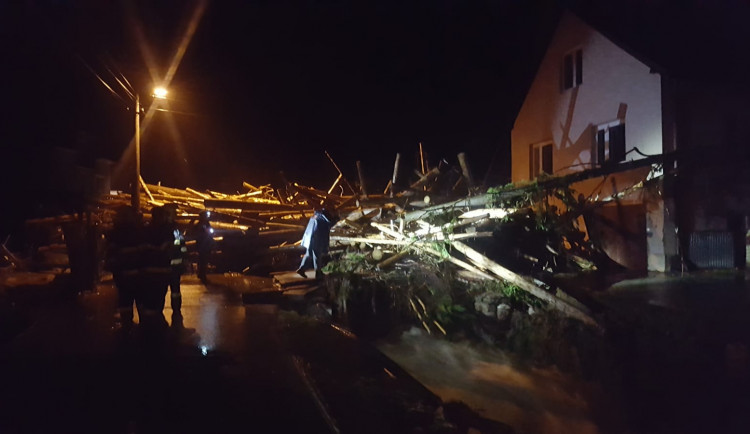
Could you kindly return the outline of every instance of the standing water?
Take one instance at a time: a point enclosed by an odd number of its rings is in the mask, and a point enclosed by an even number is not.
[[[554,433],[570,433],[589,434],[618,431],[612,427],[612,411],[616,406],[609,404],[601,388],[566,375],[553,368],[538,368],[520,365],[499,349],[466,342],[452,342],[429,335],[420,329],[414,328],[404,333],[397,341],[381,342],[377,347],[445,402],[462,402],[484,417],[510,425],[517,434]]]

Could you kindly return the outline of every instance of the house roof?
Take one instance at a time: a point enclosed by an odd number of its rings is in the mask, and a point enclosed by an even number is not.
[[[634,0],[621,2],[615,8],[608,1],[606,5],[596,5],[581,1],[571,8],[573,13],[632,55],[662,74],[674,78],[701,81],[746,83],[750,74],[750,3],[732,2],[685,2],[684,6],[673,2],[647,2]]]

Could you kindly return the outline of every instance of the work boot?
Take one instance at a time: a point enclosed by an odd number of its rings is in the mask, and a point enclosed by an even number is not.
[[[183,317],[180,311],[173,311],[172,316],[172,320],[171,327],[176,329],[180,329],[184,328]]]

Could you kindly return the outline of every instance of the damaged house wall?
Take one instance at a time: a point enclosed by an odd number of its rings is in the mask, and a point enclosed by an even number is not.
[[[623,162],[663,153],[662,122],[661,76],[646,65],[572,14],[564,13],[516,120],[511,136],[512,148],[512,182],[534,178],[541,170],[541,147],[551,143],[551,174],[560,175],[596,167],[619,158],[605,147],[604,162],[597,147],[597,139],[609,146],[615,130],[624,132]],[[606,206],[602,213],[608,217],[631,218],[624,215],[635,211],[640,214],[635,220],[645,221],[645,231],[638,234],[636,243],[644,260],[632,260],[633,246],[619,246],[618,241],[633,228],[621,224],[619,229],[607,233],[620,235],[604,241],[605,251],[616,261],[630,268],[664,271],[666,267],[665,232],[665,211],[660,194],[629,194]],[[620,194],[642,181],[660,174],[647,167],[580,182],[572,186],[576,191],[594,199],[606,199],[615,194]],[[618,218],[606,220],[617,225]],[[609,206],[621,209],[608,210]]]

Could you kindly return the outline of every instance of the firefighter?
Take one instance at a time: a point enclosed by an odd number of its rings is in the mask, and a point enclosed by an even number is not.
[[[301,277],[307,277],[305,273],[307,262],[311,259],[316,273],[316,277],[321,277],[324,257],[328,252],[331,227],[338,221],[325,207],[319,211],[316,210],[309,221],[302,239],[301,244],[306,250],[299,267],[296,271]]]
[[[172,313],[172,324],[182,325],[182,317],[181,313],[182,299],[180,285],[181,276],[186,270],[186,261],[187,249],[184,236],[176,224],[177,208],[175,204],[168,204],[164,206],[165,211],[166,229],[171,232],[168,239],[171,243],[170,254],[170,265],[171,271],[169,281],[169,285]]]
[[[126,331],[132,328],[134,315],[133,306],[138,294],[139,284],[139,272],[141,256],[142,228],[140,215],[132,206],[122,206],[116,212],[112,228],[107,237],[106,267],[112,274],[117,290],[117,308],[120,327]]]
[[[191,237],[195,242],[198,255],[197,266],[197,273],[200,280],[204,285],[207,283],[207,275],[208,261],[212,250],[214,246],[213,231],[210,222],[210,212],[204,211],[200,213],[198,222],[192,228],[191,233]]]
[[[167,325],[163,315],[164,301],[172,272],[170,261],[170,253],[173,247],[173,234],[167,222],[165,207],[153,207],[152,212],[152,218],[150,224],[145,230],[144,245],[142,252],[142,258],[143,262],[141,270],[143,283],[141,290],[141,303],[143,307],[143,313],[141,317],[141,323],[152,327],[159,328]],[[139,315],[141,310],[139,305]]]

